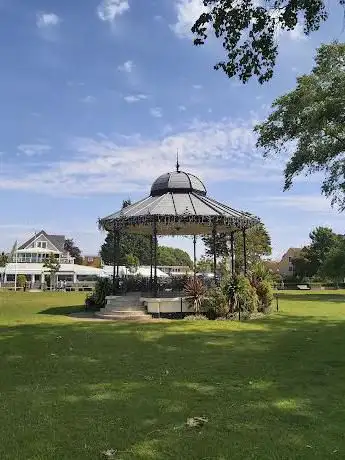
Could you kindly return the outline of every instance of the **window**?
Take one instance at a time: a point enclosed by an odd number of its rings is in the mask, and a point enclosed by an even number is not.
[[[293,267],[291,266],[289,266],[288,271],[291,272],[293,271]]]
[[[292,257],[289,257],[289,261],[291,264],[292,260]]]
[[[88,257],[87,260],[89,262],[93,262],[94,260],[94,258],[92,257]]]
[[[39,248],[46,249],[47,247],[47,242],[45,241],[40,241],[36,242],[36,247]]]

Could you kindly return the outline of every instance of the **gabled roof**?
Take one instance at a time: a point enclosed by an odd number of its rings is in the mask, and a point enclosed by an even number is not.
[[[44,230],[41,230],[40,232],[36,234],[28,240],[25,243],[18,247],[18,249],[24,249],[37,239],[38,237],[42,235],[54,245],[58,251],[63,252],[64,252],[65,236],[63,235],[51,235],[47,234]]]

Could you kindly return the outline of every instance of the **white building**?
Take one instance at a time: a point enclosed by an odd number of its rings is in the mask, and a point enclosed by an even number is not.
[[[12,261],[4,267],[0,267],[0,272],[1,280],[4,285],[14,283],[16,275],[25,275],[29,283],[31,288],[41,288],[49,283],[49,270],[44,266],[44,262],[52,253],[60,266],[57,276],[57,282],[64,282],[73,284],[82,283],[89,283],[95,281],[99,277],[105,276],[104,270],[93,267],[74,264],[74,259],[65,249],[65,241],[66,239],[64,235],[50,235],[42,230],[16,249],[14,254],[12,254]]]

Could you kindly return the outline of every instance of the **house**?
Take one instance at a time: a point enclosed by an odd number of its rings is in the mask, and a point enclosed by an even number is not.
[[[61,235],[49,234],[41,230],[17,248],[11,256],[11,261],[4,267],[0,267],[0,279],[3,285],[14,285],[17,275],[25,275],[28,282],[31,288],[39,289],[47,286],[50,282],[50,275],[49,270],[44,265],[45,260],[52,254],[56,259],[59,265],[59,269],[56,275],[56,281],[58,285],[61,282],[80,286],[86,284],[91,285],[100,277],[106,276],[102,269],[91,266],[87,266],[75,264],[74,258],[65,250],[65,236]]]
[[[279,263],[279,273],[284,277],[294,276],[294,269],[293,260],[299,256],[301,252],[302,248],[289,248],[283,255],[281,260]]]
[[[73,264],[74,260],[65,249],[65,235],[53,235],[47,234],[43,229],[40,232],[36,234],[16,249],[15,259],[17,263],[43,263],[52,253],[60,264]]]
[[[289,248],[283,255],[280,261],[273,261],[269,260],[264,262],[266,266],[272,273],[279,274],[284,278],[294,276],[294,269],[293,260],[299,256],[301,252],[302,248]]]

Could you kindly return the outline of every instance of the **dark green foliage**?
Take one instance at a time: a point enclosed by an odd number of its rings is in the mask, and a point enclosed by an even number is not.
[[[212,259],[208,257],[202,256],[198,262],[197,263],[197,272],[204,273],[211,273],[213,270],[213,263]]]
[[[237,299],[237,310],[246,311],[250,313],[254,312],[258,308],[259,300],[257,295],[256,290],[251,284],[249,279],[243,275],[239,275],[237,278],[237,285],[236,289],[237,289],[236,295]]]
[[[169,266],[169,265],[174,266],[185,266],[192,267],[193,265],[192,261],[189,255],[186,251],[176,248],[164,246],[158,246],[158,265]]]
[[[122,232],[120,238],[120,244],[119,265],[125,266],[127,255],[130,254],[138,258],[140,265],[150,265],[150,238],[144,235],[130,234]],[[113,265],[114,259],[114,252],[113,235],[109,232],[101,248],[100,254],[103,262],[107,265]]]
[[[280,31],[291,30],[303,25],[303,31],[307,35],[319,28],[322,22],[328,18],[328,12],[331,3],[321,0],[267,0],[259,2],[252,0],[203,0],[206,12],[199,17],[191,29],[197,36],[194,41],[194,45],[203,45],[209,36],[209,26],[213,27],[214,34],[221,42],[226,55],[225,59],[217,63],[214,68],[223,70],[229,78],[236,76],[245,84],[254,75],[260,83],[266,82],[272,78],[278,52],[278,35]],[[332,7],[334,2],[344,6],[345,0],[332,0]]]
[[[269,234],[263,223],[261,223],[256,226],[247,230],[246,235],[247,263],[248,267],[260,260],[262,256],[267,256],[271,254],[271,239]],[[217,257],[230,257],[230,245],[229,240],[230,236],[225,234],[219,234],[216,238],[216,251]],[[243,251],[243,237],[241,232],[237,232],[235,235],[235,260],[236,270],[238,271],[242,270],[244,262]],[[206,236],[202,238],[205,245],[207,256],[213,256],[213,240],[212,236]]]
[[[206,290],[205,286],[202,281],[198,278],[189,278],[184,287],[184,292],[186,299],[190,306],[196,314],[199,314],[200,312],[205,298]]]
[[[345,186],[344,163],[343,155],[345,150],[345,74],[344,70],[345,52],[345,44],[333,43],[328,45],[323,45],[317,50],[316,62],[312,72],[297,79],[297,87],[293,91],[278,98],[272,105],[273,112],[269,116],[265,122],[256,126],[255,130],[259,135],[257,146],[264,150],[265,155],[273,154],[289,158],[285,168],[285,190],[290,189],[295,178],[302,173],[308,175],[318,172],[324,173],[325,177],[321,189],[323,194],[332,199],[332,204],[337,204],[342,211],[345,206]]]
[[[311,241],[310,245],[303,248],[299,257],[294,259],[293,261],[296,277],[301,280],[308,277],[313,277],[321,275],[325,273],[323,266],[330,251],[336,247],[340,241],[344,240],[343,236],[335,234],[332,229],[325,227],[317,227],[309,235]]]
[[[345,277],[345,238],[338,238],[337,242],[330,250],[327,254],[323,263],[320,269],[320,273],[324,278],[333,280],[334,282],[338,283],[343,281]]]
[[[64,248],[70,255],[70,256],[74,258],[75,260],[74,259],[75,264],[82,264],[83,260],[81,253],[81,251],[79,247],[75,245],[73,239],[66,239],[65,241]]]
[[[2,267],[6,266],[6,265],[9,261],[9,256],[3,252],[0,255],[0,267]]]
[[[20,274],[18,275],[17,276],[17,287],[21,287],[21,288],[25,286],[27,282],[26,276],[24,274]]]
[[[104,307],[106,303],[106,297],[112,295],[112,281],[108,278],[99,278],[96,283],[94,292],[87,296],[85,303],[85,310],[98,310]]]
[[[207,292],[207,296],[205,301],[203,310],[207,317],[213,320],[219,317],[226,317],[229,313],[229,301],[227,295],[221,287],[215,287]]]
[[[257,306],[258,311],[263,312],[267,312],[269,311],[271,306],[274,299],[274,295],[272,285],[269,281],[265,280],[262,280],[257,284],[255,288],[258,299],[258,308]]]
[[[238,275],[222,282],[220,286],[212,289],[208,291],[204,309],[205,313],[209,319],[215,319],[219,317],[229,317],[240,310],[241,312],[246,311],[250,313],[254,312],[257,308],[259,303],[255,288],[251,284],[248,278],[243,275]]]
[[[120,243],[118,259],[119,265],[126,266],[127,256],[130,254],[138,259],[140,265],[149,265],[151,260],[150,251],[150,241],[151,237],[146,235],[131,234],[124,232],[120,232]],[[114,239],[112,233],[108,233],[103,244],[102,243],[100,254],[102,261],[107,265],[114,265]],[[123,209],[131,205],[131,200],[123,200],[122,209]]]

